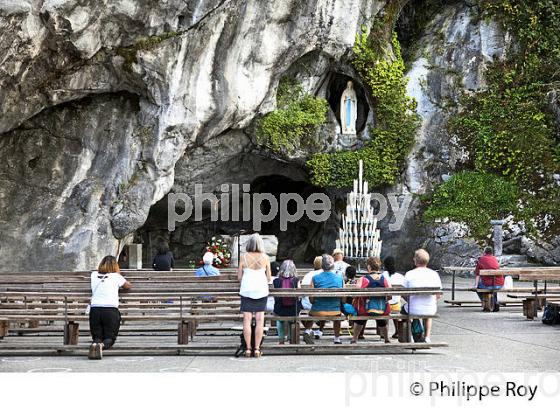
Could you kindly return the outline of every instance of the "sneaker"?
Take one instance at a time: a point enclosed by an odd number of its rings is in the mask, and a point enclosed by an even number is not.
[[[303,337],[304,342],[307,344],[314,344],[313,337],[312,333],[310,332],[304,332]]]
[[[333,341],[333,343],[338,345],[341,344],[342,344],[342,342],[339,337],[335,337]]]
[[[429,337],[425,337],[424,340],[425,343],[431,343],[431,339]]]
[[[88,359],[95,360],[102,359],[102,344],[100,343],[93,343],[90,347],[88,355]]]
[[[315,339],[319,339],[323,336],[323,332],[320,330],[315,330],[313,331],[314,337]]]

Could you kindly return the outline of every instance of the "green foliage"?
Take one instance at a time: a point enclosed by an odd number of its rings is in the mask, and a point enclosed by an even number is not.
[[[258,121],[256,133],[258,143],[278,152],[290,155],[299,149],[313,147],[316,141],[314,137],[319,126],[325,123],[328,104],[326,100],[304,93],[302,87],[293,79],[286,77],[280,82],[277,93],[277,110],[271,112]]]
[[[466,224],[471,231],[472,235],[478,238],[482,238],[490,232],[489,220],[505,218],[511,213],[517,212],[517,206],[519,191],[517,185],[509,180],[490,173],[465,171],[455,175],[447,181],[440,185],[430,200],[429,207],[424,214],[424,218],[429,221],[441,218],[449,218],[454,221]]]
[[[520,205],[516,217],[525,221],[529,229],[535,229],[546,235],[557,233],[560,222],[560,195],[552,174],[560,172],[560,145],[553,114],[548,103],[547,93],[560,85],[560,5],[559,1],[499,0],[479,0],[483,15],[499,20],[516,40],[506,59],[498,61],[488,67],[486,74],[488,86],[485,90],[465,95],[462,102],[464,109],[449,122],[450,133],[455,136],[460,146],[467,149],[470,158],[463,166],[478,172],[491,173],[504,177],[518,187],[517,201]]]
[[[405,68],[396,34],[392,32],[391,49],[375,49],[372,38],[378,40],[378,36],[368,34],[365,28],[357,36],[353,51],[355,55],[353,64],[367,87],[373,102],[377,122],[375,127],[370,129],[370,141],[363,150],[316,154],[307,163],[312,175],[311,181],[316,185],[342,187],[351,185],[358,171],[358,160],[364,160],[364,175],[371,187],[394,184],[404,165],[405,159],[413,143],[416,130],[419,124],[419,118],[416,112],[416,102],[406,94]]]

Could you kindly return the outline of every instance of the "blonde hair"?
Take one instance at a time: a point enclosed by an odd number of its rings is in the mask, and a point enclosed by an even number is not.
[[[428,265],[430,258],[429,254],[426,250],[422,249],[419,249],[415,251],[413,259],[415,264],[415,265],[426,266]]]
[[[314,270],[317,270],[322,269],[322,256],[316,256],[313,262],[313,266]]]
[[[103,258],[98,267],[98,272],[101,273],[109,273],[120,272],[120,270],[117,259],[114,256],[108,255]]]
[[[247,242],[245,247],[247,252],[265,253],[264,243],[261,237],[258,233],[253,233],[255,234],[250,235]]]

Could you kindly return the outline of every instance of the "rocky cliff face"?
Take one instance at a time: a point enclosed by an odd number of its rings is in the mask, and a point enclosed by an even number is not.
[[[173,185],[176,164],[186,151],[205,144],[226,132],[246,128],[255,116],[273,109],[277,80],[296,60],[315,50],[335,60],[341,59],[353,45],[355,36],[365,18],[374,18],[385,2],[368,0],[261,1],[253,0],[83,1],[37,1],[1,2],[0,15],[0,134],[0,210],[0,259],[5,270],[80,268],[94,267],[100,254],[117,252],[119,243],[144,223],[151,205],[163,197]]]
[[[348,61],[356,34],[364,23],[371,25],[387,5],[387,1],[365,0],[134,0],[95,1],[91,0],[0,1],[0,270],[90,269],[103,254],[116,253],[146,222],[151,208],[154,215],[163,204],[152,207],[170,191],[192,193],[192,184],[201,183],[211,191],[223,183],[252,183],[260,177],[281,175],[296,183],[305,183],[308,177],[303,166],[304,152],[282,159],[254,144],[254,119],[274,109],[279,79],[287,73],[297,78],[308,92],[327,98],[351,77],[361,93],[360,82]],[[453,1],[430,16],[413,51],[407,92],[416,98],[422,123],[400,184],[383,191],[401,196],[421,194],[451,173],[462,153],[455,150],[444,128],[462,91],[485,87],[484,70],[487,63],[501,58],[510,39],[495,22],[473,18],[471,1]],[[392,232],[387,228],[391,215],[382,223],[385,252],[407,262],[414,247],[425,246],[434,254],[436,264],[466,263],[479,252],[479,245],[460,236],[456,225],[427,226],[418,219],[420,203],[415,198],[400,231]],[[305,256],[308,248],[319,252],[335,245],[337,214],[324,227],[301,226],[286,239],[293,254]],[[366,101],[360,109],[360,133],[355,141],[342,141],[337,134],[336,108],[332,105],[318,145],[326,149],[359,147],[367,137],[367,126],[375,126],[375,114]],[[549,263],[560,263],[559,242],[534,244],[513,236],[509,246]],[[194,224],[166,237],[186,248],[196,245],[207,235],[208,226]],[[144,230],[158,231],[164,222],[150,216]]]

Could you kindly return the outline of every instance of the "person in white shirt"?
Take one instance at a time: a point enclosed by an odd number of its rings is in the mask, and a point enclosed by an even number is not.
[[[121,316],[118,308],[119,304],[119,288],[129,289],[133,286],[120,274],[119,266],[116,258],[110,255],[104,257],[100,263],[97,271],[92,272],[90,280],[91,284],[92,294],[89,312],[89,324],[93,342],[89,349],[88,359],[101,359],[103,350],[111,348],[116,340],[120,326]]]
[[[342,250],[338,248],[334,250],[332,255],[334,259],[334,272],[342,276],[343,279],[346,279],[345,274],[346,268],[350,265],[342,259],[344,259],[344,254]]]
[[[310,287],[312,282],[312,278],[323,271],[321,267],[322,263],[322,256],[316,256],[313,262],[313,266],[314,270],[310,271],[302,278],[301,283],[301,287]],[[315,339],[320,339],[323,334],[324,321],[318,321],[319,329],[312,330],[313,335]],[[304,310],[311,310],[312,305],[310,301],[308,296],[302,298],[302,306]]]
[[[441,280],[437,272],[427,267],[429,260],[429,253],[423,249],[420,249],[415,252],[413,260],[416,268],[407,272],[405,275],[403,286],[406,288],[414,288],[431,287],[442,288]],[[431,295],[412,295],[408,297],[408,302],[405,307],[406,312],[412,315],[435,315],[437,311],[437,300],[441,296]],[[430,343],[431,330],[432,324],[432,318],[424,319],[424,330],[425,328],[424,338],[427,343]]]

